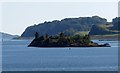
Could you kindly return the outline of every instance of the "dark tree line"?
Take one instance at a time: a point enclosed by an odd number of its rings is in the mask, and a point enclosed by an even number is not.
[[[58,36],[50,36],[47,34],[43,36],[39,36],[41,35],[37,32],[35,34],[35,39],[33,40],[36,40],[31,43],[36,43],[36,46],[47,46],[45,47],[50,46],[48,47],[53,46],[59,46],[57,47],[64,46],[62,47],[67,46],[81,46],[79,45],[84,46],[92,44],[91,43],[90,36],[88,35],[82,36],[84,35],[81,35],[69,36],[65,35],[62,31]]]

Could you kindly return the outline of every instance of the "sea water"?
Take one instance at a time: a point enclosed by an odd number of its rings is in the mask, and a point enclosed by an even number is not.
[[[101,44],[104,43],[108,43],[112,46],[110,47],[79,47],[73,48],[72,46],[70,51],[70,49],[66,47],[67,48],[45,48],[27,47],[27,45],[32,41],[30,40],[5,40],[7,41],[3,41],[2,46],[2,70],[5,71],[117,71],[118,69],[118,42],[116,41],[101,41],[95,40],[93,41]]]

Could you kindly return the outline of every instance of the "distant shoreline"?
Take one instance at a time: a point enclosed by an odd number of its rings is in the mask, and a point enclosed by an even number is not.
[[[90,36],[92,40],[96,40],[105,41],[117,41],[119,39],[119,35],[94,35]]]

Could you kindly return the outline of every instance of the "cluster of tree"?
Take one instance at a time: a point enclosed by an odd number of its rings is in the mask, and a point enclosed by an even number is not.
[[[91,39],[90,41],[90,36],[88,35],[86,35],[82,36],[84,35],[80,36],[81,35],[70,36],[66,35],[62,32],[57,36],[48,36],[48,34],[47,34],[44,36],[40,36],[39,33],[36,32],[35,34],[35,38],[31,43],[29,46],[42,47],[75,47],[86,46],[90,46],[92,43]]]

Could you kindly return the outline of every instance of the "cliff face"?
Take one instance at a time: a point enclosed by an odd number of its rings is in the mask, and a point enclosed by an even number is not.
[[[47,22],[41,23],[37,25],[27,27],[21,36],[22,37],[33,37],[36,32],[37,32],[41,35],[45,35],[47,33],[49,35],[55,35],[61,32],[64,32],[65,34],[72,35],[76,32],[81,31],[90,31],[90,30],[92,26],[93,25],[106,24],[107,22],[107,20],[103,18],[96,16],[92,16],[94,17],[87,17],[73,18],[67,18],[60,21],[56,20],[55,20],[51,22]]]

